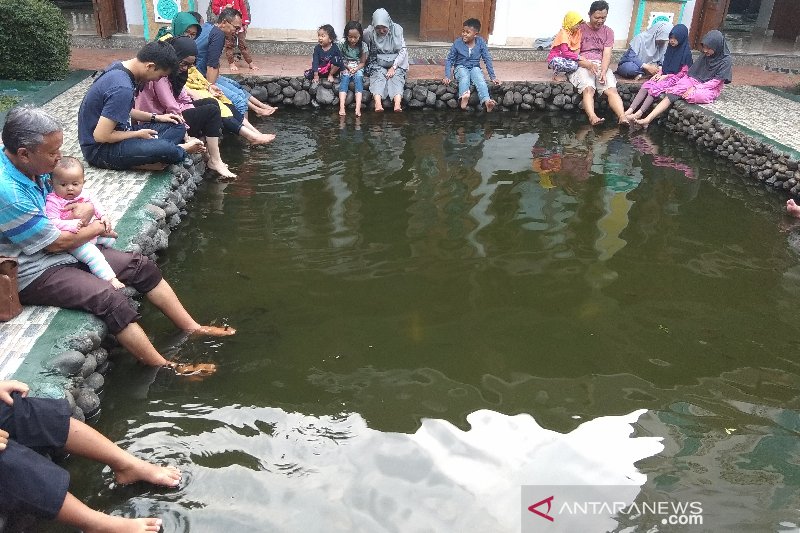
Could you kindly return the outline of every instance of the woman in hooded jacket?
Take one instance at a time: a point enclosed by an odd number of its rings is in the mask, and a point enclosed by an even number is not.
[[[383,112],[382,100],[387,97],[392,100],[395,112],[402,111],[401,101],[409,64],[405,41],[403,35],[403,27],[393,22],[387,11],[380,7],[373,13],[372,24],[365,29],[363,35],[363,41],[368,45],[369,55],[367,68],[370,82],[369,89],[374,99],[374,108],[376,112]]]

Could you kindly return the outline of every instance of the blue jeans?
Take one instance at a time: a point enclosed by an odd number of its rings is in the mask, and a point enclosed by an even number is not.
[[[182,162],[188,153],[178,144],[183,142],[187,130],[183,124],[151,123],[136,125],[133,130],[146,129],[152,129],[158,131],[158,139],[128,139],[115,143],[97,143],[93,145],[82,147],[84,157],[92,166],[117,170],[125,170],[154,163],[172,164]]]
[[[363,93],[363,69],[358,69],[354,75],[350,75],[348,70],[344,69],[340,72],[340,84],[339,91],[347,93],[351,77],[353,78],[355,91],[357,93]]]
[[[480,67],[474,67],[470,69],[463,66],[457,66],[455,69],[455,76],[458,83],[458,97],[464,94],[470,87],[470,81],[474,84],[478,93],[480,104],[490,99],[488,88],[484,75]]]
[[[220,75],[215,83],[230,100],[242,116],[247,116],[249,95],[241,86],[238,82]]]

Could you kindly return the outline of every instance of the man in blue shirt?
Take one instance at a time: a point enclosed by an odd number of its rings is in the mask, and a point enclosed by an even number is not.
[[[178,67],[177,55],[170,44],[154,40],[139,50],[136,57],[122,62],[113,63],[97,77],[87,92],[81,104],[78,115],[78,128],[79,140],[84,157],[92,166],[121,170],[130,169],[161,170],[169,164],[180,163],[190,153],[204,151],[204,146],[200,140],[188,138],[182,116],[177,114],[153,114],[134,109],[135,96],[139,85],[165,77]],[[141,124],[131,124],[132,120]]]
[[[490,98],[487,84],[480,66],[481,59],[483,59],[491,81],[496,85],[501,84],[494,74],[492,59],[485,41],[478,34],[482,26],[478,19],[471,18],[463,22],[462,37],[454,42],[445,60],[445,75],[442,81],[446,84],[450,84],[451,69],[455,66],[455,77],[458,82],[458,92],[461,108],[466,109],[470,95],[470,80],[474,84],[478,93],[480,105],[485,105],[487,112],[491,112],[497,103]]]
[[[151,366],[167,366],[179,373],[213,373],[216,368],[212,364],[184,365],[169,361],[158,352],[137,322],[140,317],[125,294],[89,272],[85,264],[77,262],[67,251],[85,243],[97,236],[117,236],[100,220],[91,221],[95,207],[86,203],[76,203],[72,214],[84,223],[77,233],[58,230],[45,215],[45,197],[52,189],[48,176],[61,157],[63,134],[58,122],[41,109],[29,105],[10,110],[1,134],[3,145],[0,154],[0,255],[17,258],[19,265],[19,297],[22,304],[52,306],[81,310],[94,314],[104,321],[110,333],[141,363]],[[120,280],[143,294],[179,328],[190,333],[224,336],[235,334],[235,329],[199,325],[185,309],[155,263],[139,253],[122,252],[111,248],[103,248],[102,253]]]

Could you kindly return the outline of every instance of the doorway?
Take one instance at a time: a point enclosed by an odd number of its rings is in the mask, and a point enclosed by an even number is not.
[[[420,34],[421,0],[398,0],[392,3],[391,9],[386,7],[386,2],[382,0],[363,0],[363,14],[361,22],[365,28],[371,24],[372,20],[372,15],[375,10],[382,7],[387,9],[391,17],[393,22],[399,24],[403,29],[404,38],[408,42],[420,42]]]
[[[98,35],[102,37],[109,37],[116,33],[127,33],[127,23],[124,8],[124,0],[53,0],[54,4],[59,7],[68,25],[69,30],[72,35]]]

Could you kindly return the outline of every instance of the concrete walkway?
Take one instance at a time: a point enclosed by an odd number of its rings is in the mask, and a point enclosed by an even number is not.
[[[800,75],[761,71],[756,67],[738,66],[735,70],[736,83],[725,89],[718,101],[705,107],[714,114],[748,133],[754,132],[775,146],[796,156],[800,151],[800,131],[798,119],[800,115],[800,99],[778,91],[764,89],[741,83],[745,80],[782,87],[800,84]],[[11,376],[28,381],[34,379],[43,383],[36,392],[58,396],[57,381],[42,376],[42,362],[55,352],[54,346],[62,346],[68,333],[83,328],[98,328],[100,322],[84,314],[48,308],[26,308],[22,315],[9,322],[0,324],[0,380]],[[160,192],[169,180],[163,175],[159,178],[140,172],[124,172],[106,171],[87,167],[87,184],[105,204],[113,219],[117,221],[120,234],[119,247],[124,249],[132,232],[126,230],[126,225],[135,224],[138,207]],[[88,78],[46,104],[46,109],[60,119],[65,127],[64,153],[81,157],[77,139],[77,106],[91,82]],[[299,56],[256,56],[256,63],[261,69],[257,74],[244,70],[243,75],[294,76],[306,69],[311,58]],[[549,81],[551,76],[542,62],[496,62],[495,68],[499,78],[505,81]],[[113,50],[77,49],[73,51],[73,68],[98,69],[116,59],[125,59],[134,56],[135,50],[119,49]],[[411,66],[410,79],[441,79],[443,66],[426,64]]]

